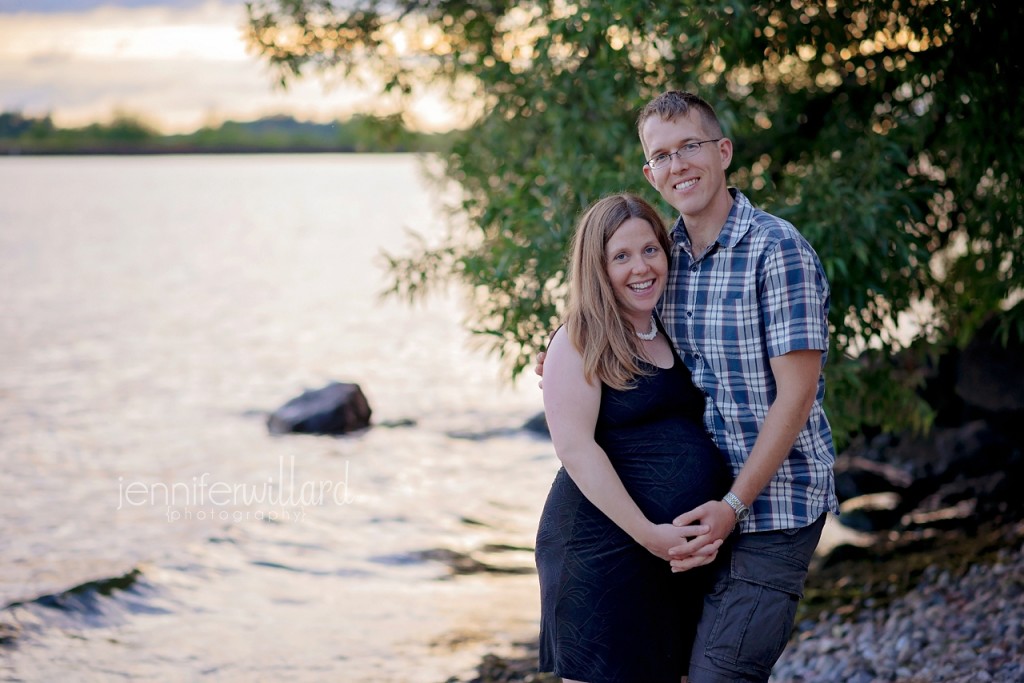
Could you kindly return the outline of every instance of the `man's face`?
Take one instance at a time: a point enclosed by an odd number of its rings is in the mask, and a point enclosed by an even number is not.
[[[698,152],[686,158],[675,157],[665,166],[655,169],[645,165],[643,171],[646,178],[670,205],[677,209],[688,225],[703,223],[713,219],[717,221],[724,207],[723,223],[732,203],[726,184],[725,171],[732,158],[732,143],[727,137],[718,141],[702,144]],[[705,130],[698,113],[692,110],[688,115],[669,120],[655,116],[646,120],[641,128],[645,155],[649,159],[659,154],[673,154],[689,143],[702,142],[714,137]]]

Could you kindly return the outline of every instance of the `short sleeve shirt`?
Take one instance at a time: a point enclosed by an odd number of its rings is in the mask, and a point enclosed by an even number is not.
[[[813,248],[791,224],[754,207],[742,193],[732,188],[733,207],[715,243],[702,255],[691,255],[689,238],[681,217],[671,232],[673,245],[668,283],[659,308],[661,319],[679,353],[690,370],[695,384],[706,395],[704,426],[728,458],[734,475],[738,474],[749,455],[777,393],[769,359],[797,350],[821,350],[824,368],[829,342],[827,319],[831,292],[821,264]],[[822,373],[810,415],[782,466],[752,505],[749,517],[741,526],[742,533],[805,527],[826,511],[839,512],[832,469],[835,458],[831,430],[822,407],[825,385]]]

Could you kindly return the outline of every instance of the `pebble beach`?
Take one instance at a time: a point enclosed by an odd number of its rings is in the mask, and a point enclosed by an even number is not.
[[[1020,548],[1000,550],[992,564],[974,564],[963,575],[935,566],[927,568],[916,588],[882,608],[862,610],[848,620],[835,613],[798,634],[776,666],[771,679],[772,683],[871,683],[890,682],[911,683],[966,682],[1021,683],[1024,679],[1024,554]]]

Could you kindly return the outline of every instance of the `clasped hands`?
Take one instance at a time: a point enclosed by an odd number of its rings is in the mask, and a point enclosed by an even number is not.
[[[716,559],[719,550],[726,537],[732,532],[736,522],[734,510],[724,501],[712,500],[676,517],[671,524],[660,524],[653,527],[652,538],[654,542],[644,542],[645,547],[660,558],[668,560],[674,573],[682,572],[711,563]]]

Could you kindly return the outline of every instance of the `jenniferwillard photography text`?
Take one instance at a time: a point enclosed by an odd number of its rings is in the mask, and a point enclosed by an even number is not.
[[[229,482],[213,479],[209,471],[192,477],[191,481],[161,482],[125,481],[124,477],[118,477],[119,493],[117,511],[126,507],[161,506],[168,508],[168,522],[180,519],[238,519],[252,517],[254,506],[267,506],[275,508],[281,512],[261,512],[259,518],[290,518],[301,519],[304,508],[328,505],[345,505],[353,503],[349,488],[349,463],[345,461],[343,478],[337,481],[326,480],[297,482],[295,478],[295,457],[291,456],[286,468],[284,456],[279,459],[278,475],[260,483]]]

